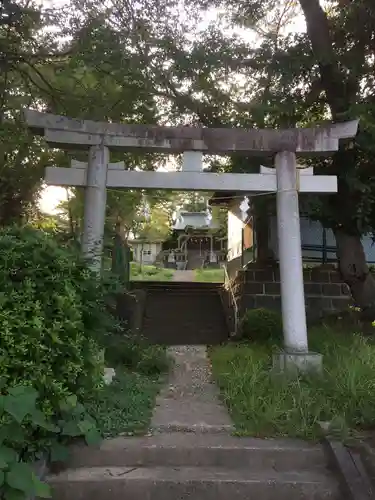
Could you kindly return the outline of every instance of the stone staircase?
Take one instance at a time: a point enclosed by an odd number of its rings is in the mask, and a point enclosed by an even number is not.
[[[149,282],[141,284],[146,293],[142,329],[142,334],[153,343],[168,345],[175,345],[200,344],[211,345],[220,343],[228,339],[228,330],[220,295],[222,284],[189,282]]]
[[[254,439],[233,437],[227,434],[160,433],[153,436],[138,438],[121,437],[105,441],[99,450],[76,447],[68,469],[57,475],[50,476],[49,481],[53,489],[53,500],[229,500],[249,500],[255,498],[262,500],[312,500],[343,499],[335,474],[329,469],[323,449],[320,445],[311,445],[304,442]]]
[[[256,498],[260,500],[342,500],[349,498],[341,490],[337,474],[330,468],[325,450],[322,445],[293,440],[266,440],[231,436],[233,427],[226,409],[220,402],[218,391],[211,378],[210,364],[205,346],[174,346],[167,350],[173,361],[168,381],[158,397],[151,423],[149,436],[141,437],[119,437],[104,441],[99,448],[89,448],[82,445],[76,445],[66,469],[50,475],[47,479],[53,489],[52,500],[249,500]]]

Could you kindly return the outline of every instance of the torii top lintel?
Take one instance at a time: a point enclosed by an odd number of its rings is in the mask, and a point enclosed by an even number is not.
[[[117,150],[129,150],[140,149],[153,152],[176,153],[187,151],[201,151],[205,153],[224,154],[236,153],[263,155],[268,155],[282,151],[292,151],[304,156],[328,154],[338,150],[339,139],[351,138],[356,135],[359,121],[356,120],[313,128],[299,128],[279,130],[267,129],[219,128],[169,127],[150,125],[118,124],[75,119],[49,114],[27,109],[24,113],[27,124],[32,131],[39,135],[43,135],[49,145],[60,148],[69,149],[86,149],[92,146],[101,144]]]

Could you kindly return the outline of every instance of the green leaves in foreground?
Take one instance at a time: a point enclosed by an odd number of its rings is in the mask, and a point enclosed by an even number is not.
[[[29,447],[33,447],[36,433],[43,436],[48,444],[48,449],[51,461],[64,461],[67,457],[67,447],[63,445],[69,438],[83,436],[88,444],[96,444],[101,437],[96,427],[96,423],[86,412],[75,396],[69,396],[60,402],[60,408],[59,419],[48,417],[38,408],[39,393],[30,386],[20,385],[9,389],[7,393],[0,396],[0,421],[1,425],[0,442],[0,497],[5,500],[23,500],[31,496],[42,498],[47,498],[51,497],[49,486],[41,481],[35,473],[33,465],[36,458],[32,456],[28,462],[23,459],[27,456]]]
[[[50,489],[48,485],[40,481],[35,474],[29,464],[21,462],[14,462],[9,465],[8,471],[4,473],[5,498],[23,498],[22,495],[27,496],[34,496],[42,498],[51,498]]]

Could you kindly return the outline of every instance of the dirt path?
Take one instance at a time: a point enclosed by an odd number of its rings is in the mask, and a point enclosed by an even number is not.
[[[169,378],[167,386],[163,389],[157,400],[151,425],[152,430],[172,432],[209,432],[232,431],[232,426],[228,412],[220,403],[218,397],[218,391],[211,379],[211,370],[205,346],[176,346],[168,348],[168,353],[174,362]]]
[[[196,277],[195,272],[194,270],[176,270],[173,276],[172,281],[185,282],[194,282],[196,281]]]

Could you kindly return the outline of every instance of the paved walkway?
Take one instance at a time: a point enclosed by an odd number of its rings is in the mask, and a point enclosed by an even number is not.
[[[176,270],[173,275],[172,281],[185,282],[192,282],[196,281],[195,278],[195,271],[193,270]]]
[[[217,388],[211,380],[211,370],[205,346],[176,346],[168,348],[168,353],[174,362],[167,385],[161,392],[157,400],[151,424],[151,430],[171,432],[219,432],[232,430],[232,425],[227,411],[219,401]]]

